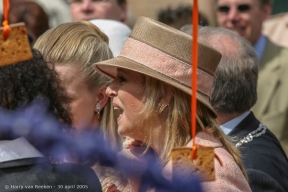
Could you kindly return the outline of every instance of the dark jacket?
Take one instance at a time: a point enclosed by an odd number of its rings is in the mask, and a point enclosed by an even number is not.
[[[38,157],[24,158],[20,157],[15,159],[15,158],[19,153],[21,157],[21,147],[23,146],[18,146],[20,150],[14,153],[9,154],[16,154],[14,157],[6,153],[9,152],[13,152],[13,147],[7,149],[6,144],[0,144],[0,152],[4,152],[0,156],[2,160],[0,158],[0,191],[10,192],[13,191],[27,191],[31,192],[35,191],[70,192],[102,192],[101,185],[98,178],[92,169],[88,167],[82,165],[67,163],[55,165],[56,164],[51,164],[43,157]],[[12,160],[6,159],[5,160],[5,156],[11,156]]]
[[[249,184],[252,190],[256,192],[279,192],[288,192],[288,162],[287,157],[278,140],[271,131],[267,127],[266,133],[258,137],[254,137],[253,140],[247,143],[243,143],[239,148],[242,154],[242,158],[244,166],[248,174],[249,180]],[[252,112],[248,116],[235,127],[228,135],[231,136],[235,136],[240,139],[246,136],[250,133],[258,128],[260,123],[256,118]]]

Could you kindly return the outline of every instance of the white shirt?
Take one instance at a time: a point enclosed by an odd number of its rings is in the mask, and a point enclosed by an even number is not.
[[[20,137],[20,138],[13,140],[4,140],[0,141],[0,163],[10,161],[21,159],[32,158],[43,157],[43,155],[27,141],[24,137]]]
[[[220,126],[220,127],[226,135],[230,133],[238,124],[250,114],[250,110],[246,112],[245,112],[239,116],[235,118],[234,118],[227,122],[221,125]]]

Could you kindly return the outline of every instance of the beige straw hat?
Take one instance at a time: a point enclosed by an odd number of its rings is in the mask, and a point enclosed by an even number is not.
[[[149,18],[143,17],[139,17],[137,20],[129,37],[125,43],[120,55],[112,59],[99,62],[93,65],[94,69],[103,74],[112,78],[116,77],[116,72],[117,68],[123,68],[138,72],[158,79],[191,95],[192,93],[191,84],[192,62],[191,58],[192,52],[192,37],[189,35],[164,24]],[[216,117],[216,113],[211,106],[210,101],[211,90],[215,77],[215,71],[221,58],[221,54],[215,50],[199,42],[199,49],[198,68],[197,72],[198,76],[197,93],[197,99],[209,108]]]

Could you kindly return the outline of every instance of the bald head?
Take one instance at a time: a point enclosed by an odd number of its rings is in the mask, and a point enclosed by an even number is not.
[[[199,41],[218,50],[222,55],[222,57],[216,71],[216,79],[213,84],[211,102],[212,106],[218,114],[224,114],[229,115],[237,113],[240,114],[250,109],[256,103],[257,97],[257,91],[258,67],[259,65],[257,56],[250,42],[241,37],[236,33],[230,30],[224,28],[206,27],[201,27],[199,30]]]

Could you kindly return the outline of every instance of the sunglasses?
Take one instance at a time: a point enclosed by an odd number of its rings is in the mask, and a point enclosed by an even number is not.
[[[251,5],[247,4],[241,4],[237,5],[237,10],[242,13],[249,11],[251,9]],[[222,13],[227,13],[229,12],[231,7],[227,5],[221,5],[223,6],[218,6],[217,10]]]

